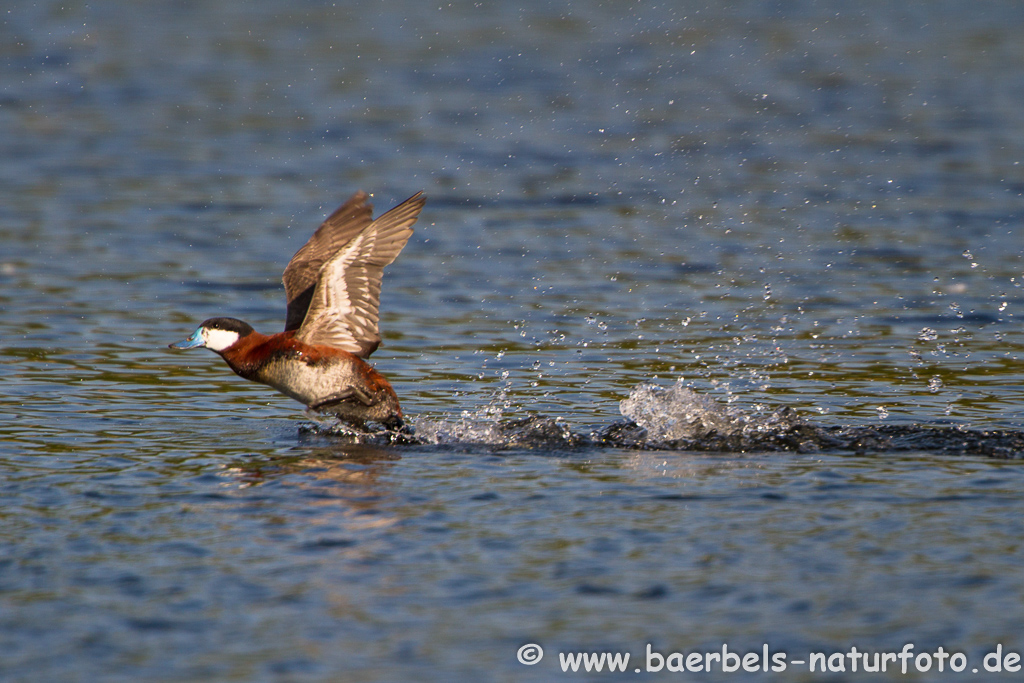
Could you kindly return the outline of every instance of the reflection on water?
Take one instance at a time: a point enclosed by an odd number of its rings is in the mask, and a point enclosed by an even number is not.
[[[0,23],[0,527],[0,675],[6,680],[313,680],[551,679],[558,650],[752,648],[946,647],[978,657],[999,642],[1019,652],[1020,550],[1020,475],[1013,438],[1023,427],[1021,199],[1024,188],[1022,10],[1012,3],[971,6],[695,4],[412,4],[359,8],[262,0],[244,5],[13,2]],[[356,444],[312,431],[297,403],[234,377],[212,354],[180,358],[164,348],[211,315],[232,315],[270,333],[284,320],[280,270],[323,217],[357,188],[373,192],[379,208],[424,189],[429,201],[410,244],[384,277],[379,368],[393,383],[425,444]],[[654,445],[621,418],[619,407],[639,385],[693,390],[706,411],[746,417],[746,427],[785,418],[769,439],[712,443],[718,453],[680,452],[668,432]],[[513,659],[522,643],[541,642],[549,657],[528,670]]]

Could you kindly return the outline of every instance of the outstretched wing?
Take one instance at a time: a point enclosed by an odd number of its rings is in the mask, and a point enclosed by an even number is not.
[[[295,335],[298,340],[311,344],[323,344],[343,349],[363,358],[367,357],[380,345],[379,322],[379,298],[383,268],[393,262],[405,245],[412,232],[411,228],[426,202],[421,192],[417,194],[373,221],[322,265],[305,318]]]
[[[285,330],[299,329],[306,316],[320,272],[324,264],[371,224],[373,206],[366,203],[368,195],[361,191],[355,194],[324,221],[303,247],[299,249],[290,261],[283,274],[287,303],[287,310]]]

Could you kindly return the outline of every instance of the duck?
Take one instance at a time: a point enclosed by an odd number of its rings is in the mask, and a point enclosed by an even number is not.
[[[426,200],[421,191],[375,219],[366,192],[358,191],[327,218],[290,260],[282,276],[287,302],[284,331],[269,335],[261,334],[244,321],[226,316],[205,319],[188,338],[168,345],[173,349],[206,348],[218,354],[239,377],[264,384],[305,405],[311,412],[332,415],[358,429],[366,429],[366,422],[375,422],[392,431],[406,428],[396,393],[386,378],[367,362],[370,355],[380,346],[379,301],[383,268],[391,264],[406,245]]]

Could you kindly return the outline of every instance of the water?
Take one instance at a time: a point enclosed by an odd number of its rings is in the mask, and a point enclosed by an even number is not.
[[[396,2],[359,9],[310,3],[12,3],[0,17],[0,516],[0,675],[6,680],[548,680],[561,676],[557,653],[578,651],[643,652],[744,651],[900,651],[962,651],[975,668],[995,645],[1022,651],[1021,579],[1022,277],[1024,10],[1011,3],[893,7],[885,3],[679,4],[520,3],[511,7]],[[360,443],[323,433],[290,400],[236,378],[214,355],[166,350],[210,315],[233,315],[271,332],[284,320],[280,270],[321,219],[357,188],[373,192],[378,212],[422,189],[429,201],[408,248],[385,274],[378,367],[394,384],[422,443]],[[714,441],[715,433],[674,433],[682,408],[695,406],[746,433],[792,428],[821,441]],[[541,643],[547,655],[531,668],[516,661],[518,648]],[[649,431],[643,439],[622,422],[621,401],[629,414]],[[786,674],[796,681],[821,678],[795,665]]]

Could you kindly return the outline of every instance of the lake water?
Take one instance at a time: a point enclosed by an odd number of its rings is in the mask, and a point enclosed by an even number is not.
[[[0,16],[0,675],[4,681],[463,681],[562,680],[560,652],[631,653],[628,671],[602,677],[647,679],[648,655],[713,651],[786,653],[787,671],[722,674],[720,678],[822,680],[797,660],[859,648],[869,652],[962,653],[968,675],[990,651],[1024,652],[1024,448],[1024,291],[1024,6],[1014,3],[646,3],[634,2],[412,3],[14,2]],[[393,382],[420,442],[359,444],[315,426],[296,403],[234,376],[214,354],[167,350],[209,316],[230,314],[270,333],[283,325],[282,267],[326,215],[358,188],[372,192],[379,212],[423,189],[429,200],[408,247],[385,274],[377,368]],[[671,432],[692,406],[772,438],[731,447]],[[778,443],[778,415],[837,439]],[[648,430],[634,441],[598,438],[623,420],[623,409]],[[532,415],[555,439],[505,429]],[[516,655],[525,644],[542,645],[543,660],[524,666]]]

